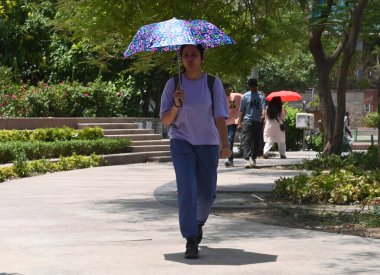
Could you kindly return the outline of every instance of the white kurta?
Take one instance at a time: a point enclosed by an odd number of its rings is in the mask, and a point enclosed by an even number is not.
[[[280,116],[279,121],[279,122],[275,119],[268,119],[267,115],[264,130],[264,142],[277,143],[285,143],[285,131],[281,131],[280,126],[280,122],[285,119],[285,111],[283,108]]]

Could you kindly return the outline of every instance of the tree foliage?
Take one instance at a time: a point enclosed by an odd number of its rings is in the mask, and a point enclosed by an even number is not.
[[[164,0],[119,1],[111,0],[20,0],[16,1],[0,1],[0,75],[9,80],[9,67],[13,70],[12,75],[26,82],[36,83],[41,80],[55,82],[66,80],[88,83],[100,76],[104,79],[118,80],[120,72],[126,80],[133,74],[133,82],[136,88],[134,92],[136,98],[140,98],[144,115],[148,115],[152,101],[158,106],[162,89],[167,79],[177,72],[176,62],[173,63],[174,53],[150,53],[140,54],[124,60],[122,54],[139,28],[144,25],[176,17],[180,19],[205,19],[217,25],[235,40],[237,44],[207,50],[204,65],[204,70],[220,77],[225,81],[233,83],[239,91],[245,89],[245,82],[255,68],[259,73],[260,88],[266,91],[288,88],[298,90],[314,86],[318,78],[320,92],[325,91],[320,97],[322,108],[330,122],[324,121],[324,125],[330,129],[325,140],[331,144],[333,137],[338,140],[334,127],[339,130],[341,119],[341,115],[346,106],[339,104],[336,111],[331,98],[331,87],[345,91],[345,84],[355,87],[373,84],[371,78],[374,74],[373,56],[378,54],[379,13],[380,2],[373,0],[327,0],[323,1],[293,0],[237,0],[233,1],[221,0],[168,1]],[[366,51],[353,56],[350,32],[357,17],[355,10],[358,5],[368,1],[368,7],[362,15],[361,39],[365,42]],[[364,66],[364,79],[352,80],[357,73],[355,66],[349,66],[351,61]],[[159,109],[155,108],[150,115],[157,115]],[[339,144],[334,144],[335,151],[339,152]],[[315,45],[321,48],[316,52]],[[307,46],[312,51],[306,52]]]
[[[144,107],[146,109],[150,98],[159,103],[161,90],[168,77],[177,73],[177,64],[173,63],[174,53],[141,53],[126,60],[122,60],[122,53],[126,48],[139,28],[144,25],[169,19],[175,17],[182,19],[206,19],[222,29],[235,40],[237,44],[206,50],[204,67],[205,71],[219,76],[225,81],[231,82],[241,89],[245,89],[245,80],[251,73],[253,67],[269,56],[282,56],[294,48],[293,38],[305,35],[298,26],[302,19],[300,11],[297,16],[288,16],[286,10],[293,1],[265,0],[253,1],[234,1],[214,0],[210,1],[198,0],[189,2],[184,0],[174,1],[124,1],[103,1],[97,0],[91,1],[63,0],[58,2],[59,15],[56,21],[56,27],[70,33],[74,41],[85,39],[92,45],[92,49],[99,54],[98,59],[99,65],[108,68],[117,63],[123,63],[126,74],[134,73],[139,78],[145,79],[139,89],[147,91]]]
[[[259,62],[258,66],[261,90],[268,92],[279,90],[286,90],[303,91],[308,88],[315,86],[317,82],[316,75],[316,69],[310,53],[300,50],[295,49],[292,55],[288,55],[281,59],[269,55],[268,58]]]

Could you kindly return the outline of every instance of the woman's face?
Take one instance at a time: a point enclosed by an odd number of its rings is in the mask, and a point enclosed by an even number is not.
[[[182,54],[182,62],[187,72],[190,71],[196,71],[201,69],[201,62],[202,60],[201,55],[199,51],[196,46],[191,45],[184,47]]]

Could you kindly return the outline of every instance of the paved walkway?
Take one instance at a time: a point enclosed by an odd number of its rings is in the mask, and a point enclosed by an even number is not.
[[[205,228],[205,238],[201,245],[201,258],[197,260],[184,260],[183,255],[185,243],[179,233],[175,200],[174,174],[171,163],[145,163],[87,169],[64,172],[16,180],[0,184],[0,275],[24,275],[87,274],[91,275],[158,274],[336,274],[380,274],[380,240],[259,224],[254,222],[211,216]],[[239,167],[225,168],[221,161],[218,191],[249,190],[270,190],[274,180],[280,176],[294,175],[296,171],[269,170],[264,168],[269,163],[299,162],[302,158],[314,156],[311,152],[288,153],[288,159],[259,159],[258,164],[262,169],[243,169],[243,160],[237,160]]]

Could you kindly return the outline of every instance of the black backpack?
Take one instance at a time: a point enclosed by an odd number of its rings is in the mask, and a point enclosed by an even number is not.
[[[207,75],[207,80],[208,86],[211,96],[211,100],[212,106],[211,104],[212,110],[212,114],[214,114],[213,96],[213,87],[215,80],[215,76],[208,74]],[[174,77],[175,86],[175,90],[178,86],[179,82],[179,77],[178,75]]]

